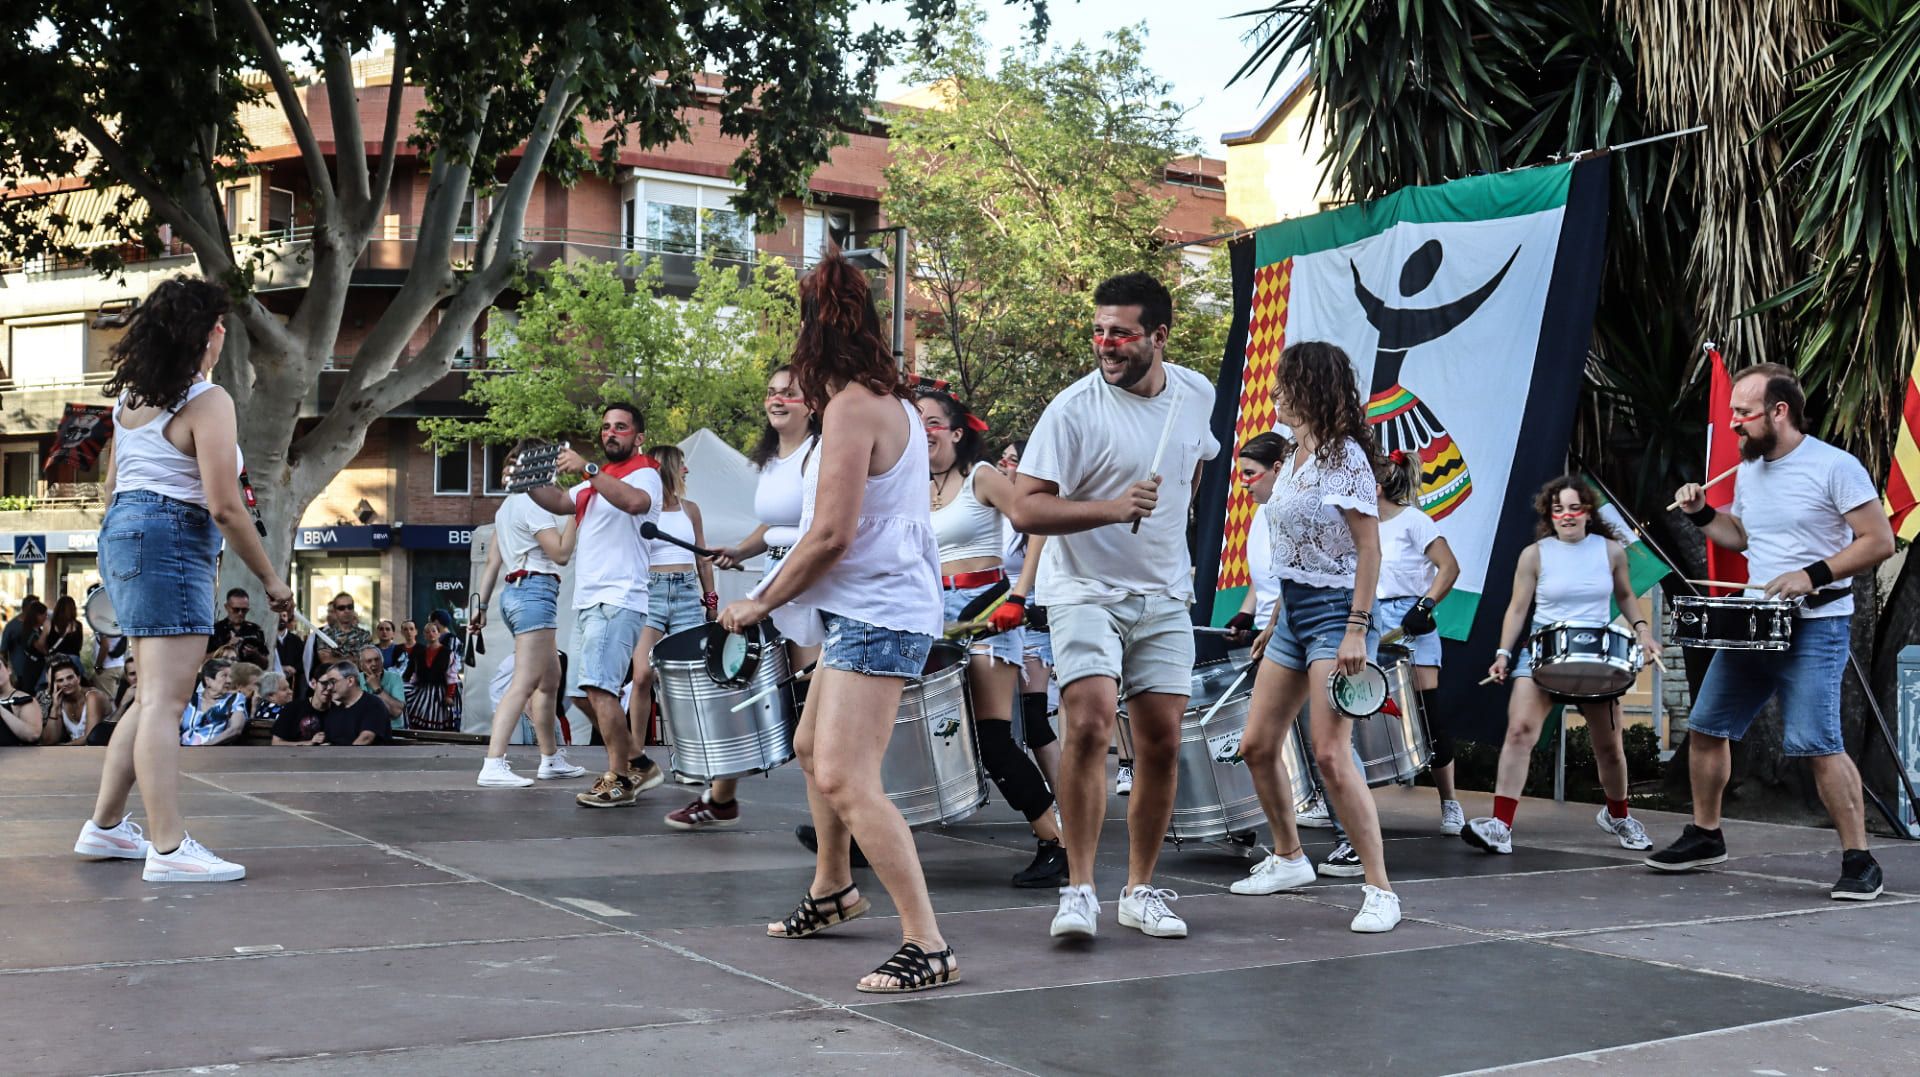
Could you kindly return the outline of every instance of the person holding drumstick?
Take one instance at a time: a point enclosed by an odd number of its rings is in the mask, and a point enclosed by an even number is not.
[[[1511,854],[1513,823],[1541,726],[1557,700],[1532,680],[1531,652],[1521,633],[1533,608],[1532,633],[1559,621],[1600,626],[1613,620],[1610,602],[1616,602],[1648,655],[1659,655],[1659,645],[1632,589],[1624,549],[1614,528],[1596,515],[1596,499],[1585,481],[1577,475],[1564,475],[1548,482],[1534,499],[1540,539],[1522,551],[1516,567],[1511,599],[1503,623],[1500,647],[1488,674],[1497,683],[1512,681],[1506,734],[1498,759],[1493,816],[1472,819],[1460,834],[1464,841],[1489,853]],[[1651,841],[1642,825],[1630,815],[1620,702],[1616,699],[1575,702],[1587,723],[1606,804],[1596,816],[1596,824],[1627,849],[1650,849]]]
[[[627,711],[631,734],[636,745],[646,745],[653,711],[653,683],[652,650],[664,636],[707,623],[717,615],[718,603],[711,560],[695,556],[683,543],[705,548],[704,522],[697,504],[685,498],[687,467],[683,452],[675,445],[664,443],[647,448],[646,454],[657,462],[663,493],[655,538],[649,539],[649,594],[647,620],[632,655],[632,679],[627,697]]]
[[[777,607],[792,603],[797,639],[823,642],[823,654],[794,737],[818,839],[815,877],[793,914],[765,929],[772,938],[803,938],[863,914],[871,906],[850,879],[849,838],[856,838],[898,911],[903,940],[895,954],[856,984],[863,993],[905,993],[934,989],[959,979],[955,951],[943,941],[908,825],[881,785],[881,765],[906,681],[922,676],[933,642],[943,627],[938,554],[922,477],[929,473],[925,435],[882,331],[865,276],[838,254],[830,253],[801,282],[802,323],[792,370],[803,396],[823,419],[819,451],[804,465],[803,534],[778,569],[746,599],[732,603],[720,614],[722,627],[737,632],[764,621]]]
[[[1290,457],[1281,465],[1266,512],[1272,541],[1271,572],[1280,579],[1280,599],[1272,622],[1255,643],[1260,659],[1241,748],[1274,833],[1274,853],[1260,863],[1235,893],[1270,893],[1302,885],[1316,874],[1300,848],[1281,748],[1303,702],[1308,706],[1314,757],[1332,807],[1364,872],[1362,907],[1349,925],[1357,933],[1390,932],[1401,919],[1400,902],[1388,879],[1377,812],[1352,750],[1352,719],[1336,711],[1324,686],[1335,671],[1351,676],[1363,670],[1374,646],[1373,606],[1380,561],[1373,448],[1352,365],[1345,352],[1331,343],[1309,341],[1289,345],[1281,355],[1273,396],[1277,420],[1291,428],[1295,441]]]
[[[1731,511],[1715,512],[1698,484],[1685,485],[1675,494],[1680,507],[1713,543],[1747,555],[1750,579],[1767,581],[1760,589],[1767,598],[1804,598],[1787,652],[1727,651],[1713,657],[1689,718],[1689,773],[1693,796],[1693,820],[1673,844],[1646,859],[1647,866],[1662,871],[1685,871],[1724,862],[1728,853],[1720,827],[1721,799],[1730,774],[1730,741],[1741,739],[1768,698],[1778,693],[1784,718],[1786,755],[1808,757],[1822,801],[1834,823],[1843,851],[1841,875],[1829,894],[1836,900],[1872,900],[1883,890],[1883,872],[1868,849],[1860,774],[1845,750],[1840,721],[1840,692],[1848,657],[1853,598],[1848,579],[1871,571],[1894,553],[1894,537],[1873,482],[1858,459],[1805,432],[1805,393],[1789,368],[1769,362],[1740,371],[1731,387],[1731,411],[1742,454]]]
[[[76,840],[75,853],[96,858],[145,858],[144,879],[151,882],[216,882],[242,879],[246,868],[213,854],[187,834],[177,800],[180,719],[194,690],[213,628],[216,564],[222,541],[263,584],[270,606],[278,612],[293,609],[293,594],[270,561],[242,498],[234,403],[209,377],[223,350],[230,303],[225,289],[213,282],[180,276],[161,283],[138,309],[109,357],[116,371],[106,390],[115,397],[113,462],[105,485],[109,506],[100,533],[101,569],[110,602],[143,676],[135,711],[109,743],[94,811]],[[126,815],[126,802],[136,780],[142,793],[151,839]]]

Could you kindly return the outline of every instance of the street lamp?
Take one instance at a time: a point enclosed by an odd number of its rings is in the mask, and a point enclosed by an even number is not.
[[[858,230],[848,234],[848,243],[864,237],[891,233],[894,237],[892,316],[892,348],[897,368],[904,371],[905,361],[904,355],[907,266],[906,251],[907,241],[907,228],[902,226],[887,228]],[[872,271],[887,271],[889,265],[884,248],[853,247],[843,250],[843,256],[856,267]]]

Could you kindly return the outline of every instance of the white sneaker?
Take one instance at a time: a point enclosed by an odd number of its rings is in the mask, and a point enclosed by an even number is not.
[[[1512,854],[1511,831],[1508,825],[1493,817],[1481,817],[1471,820],[1461,833],[1461,837],[1469,844],[1490,853]]]
[[[1617,819],[1612,817],[1603,805],[1596,817],[1596,822],[1598,826],[1616,837],[1623,848],[1631,850],[1646,850],[1652,847],[1651,838],[1639,821],[1631,816]]]
[[[585,768],[571,764],[563,749],[550,756],[543,756],[536,776],[542,780],[570,779],[584,776],[587,772]]]
[[[486,758],[477,780],[477,786],[494,788],[520,788],[529,787],[535,784],[534,780],[515,774],[508,760],[501,758]]]
[[[1359,933],[1383,933],[1391,930],[1401,921],[1401,905],[1397,894],[1366,884],[1363,888],[1364,900],[1362,908],[1350,923],[1350,930]]]
[[[1096,935],[1099,911],[1099,902],[1091,885],[1073,886],[1059,888],[1059,907],[1050,929],[1051,938],[1093,939]]]
[[[111,828],[102,829],[89,818],[84,824],[74,849],[75,853],[85,857],[138,859],[146,857],[150,846],[140,827],[128,816]]]
[[[148,882],[219,882],[239,880],[245,878],[246,870],[242,865],[226,861],[211,852],[187,835],[179,847],[171,853],[163,854],[149,844],[142,878]]]
[[[1296,826],[1320,829],[1331,829],[1334,824],[1325,802],[1316,796],[1306,807],[1296,812]]]
[[[1296,889],[1314,881],[1316,877],[1314,864],[1304,855],[1289,861],[1277,855],[1269,855],[1254,867],[1248,877],[1234,882],[1230,887],[1231,893],[1243,895],[1268,895],[1282,891]]]
[[[1133,771],[1130,765],[1123,764],[1118,767],[1115,782],[1115,793],[1119,796],[1129,796],[1133,787]]]
[[[1150,937],[1163,938],[1185,938],[1188,932],[1186,923],[1171,911],[1166,902],[1178,900],[1178,894],[1170,889],[1159,889],[1146,885],[1140,885],[1123,894],[1119,902],[1119,921],[1122,926],[1135,928]]]
[[[1440,833],[1447,835],[1459,835],[1464,828],[1466,820],[1461,802],[1444,799],[1441,803],[1441,812]]]

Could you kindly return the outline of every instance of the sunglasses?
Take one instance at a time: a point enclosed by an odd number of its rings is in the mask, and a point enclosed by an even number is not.
[[[355,607],[351,604],[342,605],[336,604],[331,606],[331,609],[337,612],[352,612]]]

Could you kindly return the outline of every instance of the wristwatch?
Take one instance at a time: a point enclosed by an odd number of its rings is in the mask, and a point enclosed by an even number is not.
[[[598,475],[602,470],[599,465],[592,463],[588,463],[583,470],[585,477],[590,480]]]

